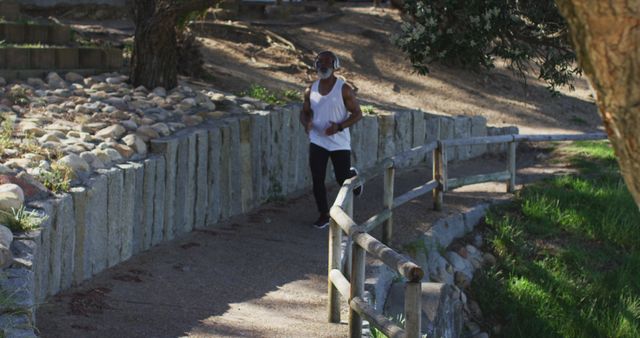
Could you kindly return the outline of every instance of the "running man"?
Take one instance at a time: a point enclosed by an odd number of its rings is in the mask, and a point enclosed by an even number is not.
[[[334,73],[341,66],[337,55],[330,51],[323,51],[317,55],[314,65],[319,78],[305,92],[304,102],[300,117],[300,121],[308,134],[310,142],[309,155],[309,162],[312,176],[314,197],[320,215],[312,225],[320,229],[326,227],[329,222],[329,209],[325,184],[326,170],[329,157],[333,163],[335,178],[340,186],[344,181],[358,174],[357,170],[351,166],[351,146],[349,128],[363,117],[353,89],[341,79],[336,77]],[[354,188],[354,196],[362,194],[362,186]]]

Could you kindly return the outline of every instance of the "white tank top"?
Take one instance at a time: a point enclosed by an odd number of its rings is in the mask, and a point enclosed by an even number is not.
[[[333,87],[329,93],[324,96],[320,94],[318,89],[319,81],[315,81],[312,85],[310,95],[310,102],[313,113],[312,127],[309,134],[310,142],[331,151],[342,150],[351,150],[349,129],[347,127],[342,131],[330,136],[325,135],[325,130],[330,126],[330,122],[339,123],[345,121],[348,117],[348,113],[343,101],[342,88],[345,82],[338,77]]]

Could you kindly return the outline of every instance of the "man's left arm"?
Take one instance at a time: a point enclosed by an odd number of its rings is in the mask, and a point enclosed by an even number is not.
[[[332,122],[330,127],[325,131],[328,136],[332,135],[338,132],[342,129],[348,128],[357,122],[361,119],[363,115],[359,104],[357,101],[354,90],[348,84],[344,84],[342,88],[342,94],[344,103],[347,111],[351,113],[347,119],[339,123],[334,123]]]

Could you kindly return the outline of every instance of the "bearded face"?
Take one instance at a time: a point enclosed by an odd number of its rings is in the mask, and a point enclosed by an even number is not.
[[[334,65],[335,61],[332,55],[327,53],[321,53],[318,57],[315,63],[315,66],[318,77],[322,80],[327,79],[333,74],[334,70]]]
[[[319,67],[317,70],[318,77],[322,80],[327,79],[331,76],[333,72],[333,68],[331,67]]]

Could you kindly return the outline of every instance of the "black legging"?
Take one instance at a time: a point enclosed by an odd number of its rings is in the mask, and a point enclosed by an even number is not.
[[[335,178],[340,186],[345,180],[354,176],[350,170],[351,165],[350,158],[350,151],[346,150],[330,151],[312,143],[310,144],[309,159],[313,183],[313,192],[319,213],[328,213],[329,211],[325,182],[328,159],[331,158],[334,169]]]

